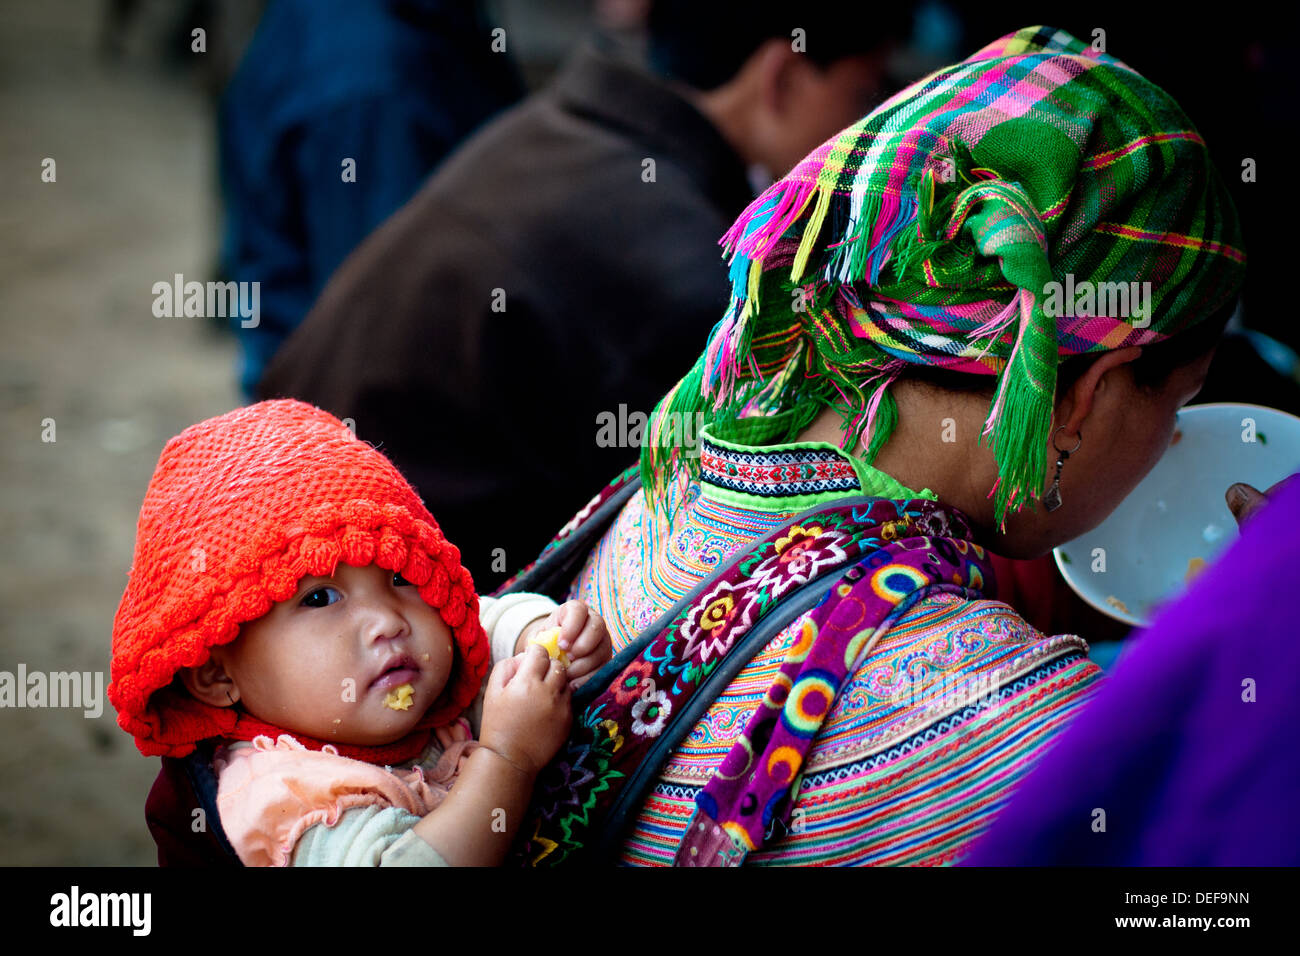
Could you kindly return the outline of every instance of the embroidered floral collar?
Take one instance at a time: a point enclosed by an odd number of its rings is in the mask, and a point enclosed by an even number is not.
[[[793,442],[766,446],[753,446],[731,442],[716,437],[705,427],[700,436],[701,493],[719,500],[767,510],[799,511],[832,499],[855,493],[894,499],[938,499],[930,490],[912,491],[890,476],[829,443],[818,441]]]

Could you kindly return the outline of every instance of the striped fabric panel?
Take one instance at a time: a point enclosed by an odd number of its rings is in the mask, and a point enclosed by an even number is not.
[[[746,861],[752,865],[945,865],[959,860],[989,823],[1048,741],[1061,731],[1094,689],[1099,671],[1078,650],[1063,646],[1056,656],[1000,689],[996,721],[973,704],[957,714],[934,719],[883,753],[805,777],[793,820],[797,831],[776,839]],[[661,781],[646,802],[621,853],[622,864],[638,866],[669,865],[694,808],[694,795],[701,787]]]
[[[1073,636],[1045,638],[1005,605],[994,601],[966,601],[941,592],[915,604],[891,629],[845,685],[809,757],[798,809],[803,831],[777,839],[748,860],[753,863],[947,863],[959,857],[1003,801],[1032,758],[1066,722],[1101,674],[1086,658],[1085,642]],[[764,500],[753,495],[754,507],[712,499],[693,482],[684,494],[674,487],[670,506],[681,505],[671,528],[663,513],[647,509],[643,495],[631,498],[576,578],[571,594],[589,602],[607,620],[617,652],[739,547],[783,524],[790,516],[763,511]],[[669,864],[694,806],[694,794],[707,782],[771,684],[801,623],[795,622],[774,637],[716,699],[667,762],[623,849],[625,864]],[[999,719],[990,721],[978,705],[997,694]],[[756,462],[782,463],[784,451],[753,455]]]
[[[1064,642],[1068,652],[1085,653],[1083,641],[1073,637],[1046,639],[1004,604],[992,601],[965,602],[944,593],[917,603],[889,633],[845,685],[809,757],[809,772],[817,772],[887,743],[928,720],[934,709],[957,697],[983,697],[1002,681],[1060,651],[1056,642]],[[761,650],[708,709],[664,769],[664,779],[683,785],[705,781],[733,744],[770,685],[801,627],[801,619],[788,626]]]

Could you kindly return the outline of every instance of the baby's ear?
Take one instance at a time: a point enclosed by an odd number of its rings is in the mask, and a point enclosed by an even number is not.
[[[183,668],[177,675],[189,694],[201,702],[220,707],[229,707],[238,702],[240,696],[238,689],[219,661],[214,657],[203,664],[193,667]]]

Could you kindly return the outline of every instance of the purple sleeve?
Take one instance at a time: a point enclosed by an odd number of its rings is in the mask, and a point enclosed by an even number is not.
[[[1300,562],[1300,481],[1293,481],[1246,524],[1238,541],[1198,578],[1194,586],[1141,633],[1112,676],[1016,792],[967,861],[968,865],[1092,865],[1161,866],[1296,865],[1300,860],[1300,759],[1294,736],[1300,721],[1300,647],[1293,596]]]

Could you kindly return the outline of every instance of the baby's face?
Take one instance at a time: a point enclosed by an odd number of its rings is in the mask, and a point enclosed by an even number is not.
[[[292,599],[276,603],[266,615],[242,626],[239,639],[212,652],[232,680],[240,704],[255,717],[286,729],[322,739],[361,745],[387,744],[407,734],[446,688],[454,660],[453,635],[436,610],[421,598],[416,587],[392,572],[373,566],[357,568],[340,563],[333,577],[304,577]],[[405,683],[415,689],[409,709],[397,711],[385,705],[385,697]]]

